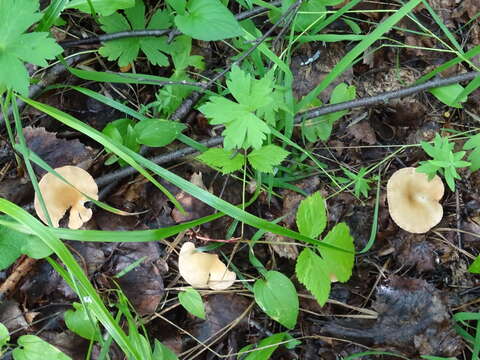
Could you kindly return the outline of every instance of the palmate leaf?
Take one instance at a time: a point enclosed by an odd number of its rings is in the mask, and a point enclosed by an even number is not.
[[[224,143],[224,148],[229,150],[237,148],[247,149],[251,146],[255,149],[260,149],[267,135],[271,132],[267,124],[255,114],[255,110],[262,108],[273,101],[271,94],[273,90],[272,86],[273,82],[270,74],[261,79],[255,79],[250,75],[246,73],[237,66],[234,66],[228,77],[227,86],[234,97],[239,102],[235,102],[219,96],[212,96],[206,104],[202,105],[199,109],[206,117],[210,119],[210,123],[214,125],[224,124],[226,128],[223,133],[225,138]]]
[[[99,53],[111,60],[118,60],[118,66],[126,66],[135,60],[138,56],[140,49],[146,55],[149,62],[154,65],[165,66],[169,64],[165,53],[169,53],[169,46],[167,43],[167,36],[163,37],[144,37],[126,38],[107,42],[99,49]],[[145,6],[142,0],[136,0],[134,7],[124,10],[125,16],[119,13],[115,13],[109,16],[100,18],[101,27],[105,32],[110,33],[125,31],[148,29],[168,29],[171,25],[171,19],[169,14],[165,11],[157,10],[151,18],[147,27],[145,27]]]
[[[42,17],[42,14],[38,12],[39,1],[23,0],[0,0],[0,94],[7,89],[11,89],[24,95],[28,94],[29,76],[22,62],[29,62],[41,66],[47,66],[46,59],[52,59],[64,50],[45,32],[41,32],[25,34],[24,33],[28,28]]]
[[[247,113],[240,118],[235,119],[227,123],[225,129],[222,134],[225,137],[224,144],[225,149],[245,148],[252,147],[257,150],[262,146],[263,142],[266,138],[266,134],[270,134],[270,129],[267,124],[252,113]]]

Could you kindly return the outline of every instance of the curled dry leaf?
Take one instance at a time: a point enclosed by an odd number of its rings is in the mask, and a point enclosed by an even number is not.
[[[84,204],[88,199],[84,194],[93,199],[98,200],[98,187],[93,178],[89,173],[81,168],[74,166],[63,166],[54,170],[74,186],[72,186],[64,182],[53,174],[49,173],[45,174],[41,179],[39,183],[39,187],[52,223],[53,227],[59,227],[59,222],[63,217],[68,209],[70,209],[68,227],[72,229],[78,229],[92,217],[92,210],[85,207]],[[47,218],[42,208],[38,194],[35,195],[34,205],[37,215],[44,223],[48,223]]]
[[[443,209],[439,201],[443,197],[444,191],[444,186],[441,179],[436,175],[430,182],[427,175],[416,171],[415,167],[407,167],[397,171],[392,175],[387,184],[387,198],[390,215],[396,224],[401,228],[412,233],[425,233],[440,222],[443,216]]]
[[[234,282],[236,278],[236,274],[228,270],[226,266],[218,257],[218,255],[199,252],[196,251],[195,246],[192,242],[185,242],[180,250],[179,261],[179,271],[181,276],[192,286],[198,288],[205,288],[207,287],[213,290],[223,290],[229,288]]]

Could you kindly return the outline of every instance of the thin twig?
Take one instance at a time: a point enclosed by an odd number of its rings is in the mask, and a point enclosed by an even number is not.
[[[480,76],[480,72],[473,71],[450,77],[432,80],[419,85],[409,87],[382,93],[374,96],[362,98],[355,100],[336,104],[317,107],[296,115],[295,119],[297,122],[303,119],[311,119],[320,116],[343,110],[354,109],[352,108],[371,106],[381,104],[386,104],[390,100],[397,98],[405,97],[411,95],[427,90],[460,82],[474,79],[476,77]]]

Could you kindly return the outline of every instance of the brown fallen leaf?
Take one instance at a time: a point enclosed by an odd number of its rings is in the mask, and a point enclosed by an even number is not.
[[[115,264],[113,269],[114,275],[118,274],[139,259],[144,259],[140,264],[119,278],[118,281],[123,291],[134,307],[138,314],[143,315],[154,313],[164,295],[164,287],[163,280],[160,269],[161,265],[160,253],[157,244],[153,243],[125,243],[118,247],[111,262]]]
[[[48,164],[53,168],[60,167],[66,165],[87,165],[94,158],[96,151],[91,148],[84,145],[77,139],[72,140],[68,140],[57,138],[55,133],[49,132],[42,128],[25,127],[23,131],[27,144],[28,148],[34,152]],[[34,164],[35,172],[41,176],[47,172]],[[88,168],[88,166],[83,167]]]
[[[366,143],[367,144],[372,145],[376,144],[377,140],[376,137],[375,132],[368,121],[364,120],[352,125],[347,128],[347,132],[357,140],[357,141]]]

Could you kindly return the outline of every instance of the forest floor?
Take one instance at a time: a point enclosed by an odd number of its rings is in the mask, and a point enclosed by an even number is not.
[[[298,232],[295,216],[300,201],[318,191],[326,201],[328,230],[342,222],[347,223],[357,251],[351,277],[345,282],[332,282],[328,302],[322,307],[297,278],[294,264],[305,243],[267,231],[255,243],[254,254],[266,269],[279,271],[291,280],[298,293],[300,309],[296,326],[287,333],[299,342],[292,346],[276,346],[272,355],[259,352],[258,359],[285,359],[392,358],[429,359],[452,358],[469,359],[480,350],[478,319],[480,284],[477,275],[467,270],[480,251],[480,172],[466,167],[459,169],[454,191],[446,185],[442,199],[443,219],[431,231],[415,235],[399,228],[389,214],[386,189],[387,180],[398,168],[415,167],[430,158],[419,143],[433,141],[436,134],[450,138],[456,152],[480,129],[480,89],[474,90],[459,107],[448,106],[427,90],[373,106],[350,108],[333,126],[329,139],[306,141],[300,126],[294,126],[290,139],[315,158],[316,162],[284,144],[292,154],[263,184],[262,190],[244,211]],[[64,241],[112,313],[125,294],[150,340],[157,339],[182,359],[236,359],[240,348],[286,330],[256,305],[251,286],[260,275],[248,254],[258,229],[230,216],[224,216],[156,241],[135,242],[135,237],[123,242]],[[127,231],[167,228],[210,215],[218,211],[165,179],[155,177],[187,211],[183,214],[159,188],[137,172],[123,177],[114,172],[122,167],[103,146],[82,132],[72,128],[34,107],[26,106],[20,112],[27,146],[53,168],[73,164],[85,168],[99,182],[101,202],[134,215],[120,216],[92,204],[93,218],[82,226],[82,230]],[[356,98],[364,98],[411,86],[424,75],[458,56],[458,52],[446,51],[449,40],[438,20],[452,33],[465,52],[480,46],[479,0],[450,1],[427,0],[440,19],[435,19],[424,3],[411,11],[423,28],[406,16],[371,46],[318,96],[323,103],[328,103],[334,87],[342,82],[356,87]],[[10,284],[0,303],[0,321],[10,330],[12,343],[21,334],[36,334],[74,359],[99,358],[102,346],[94,345],[65,327],[64,314],[79,297],[45,258],[34,261],[23,255],[0,273],[2,287],[21,272],[19,281]],[[123,112],[70,86],[84,87],[148,116],[155,116],[155,106],[161,106],[164,86],[85,80],[68,71],[61,71],[47,82],[63,87],[43,87],[36,100],[71,115],[100,132],[113,121],[127,117]],[[160,165],[234,206],[249,201],[259,183],[254,171],[223,174],[195,158],[199,153],[178,154],[186,145],[177,140],[164,147],[137,147],[146,158],[174,154]],[[178,252],[185,240],[216,254],[238,274],[236,283],[223,291],[199,289],[206,313],[205,321],[189,313],[179,302],[177,294],[188,285],[178,273]],[[297,102],[312,91],[358,43],[347,39],[333,42],[310,41],[292,46],[288,63],[293,77],[293,96]],[[0,196],[36,215],[33,207],[34,189],[5,132],[0,141]],[[348,17],[335,20],[321,33],[340,34],[358,28],[360,34],[369,34],[402,3],[365,1],[353,7]],[[203,56],[206,72],[189,69],[189,77],[199,82],[230,66],[239,49],[230,40],[211,42],[193,40],[190,54]],[[87,71],[147,74],[169,77],[173,68],[154,66],[141,58],[124,68],[94,52],[87,51],[72,63],[74,68]],[[196,104],[179,120],[186,125],[185,135],[199,142],[220,136],[223,129],[211,124]],[[53,32],[59,42],[71,34],[90,34],[103,32],[90,16],[70,9],[63,14],[66,23]],[[280,56],[291,32],[278,27],[267,41],[270,49]],[[476,69],[464,61],[439,72],[445,78]],[[264,11],[251,20],[264,33],[272,25]],[[97,50],[98,44],[68,48],[64,55],[78,54],[79,50]],[[109,359],[126,358],[114,343],[109,348]],[[225,94],[224,78],[210,91]],[[261,55],[254,53],[245,63],[252,67]],[[235,15],[243,10],[233,1],[230,8]],[[468,60],[479,69],[479,55]],[[47,172],[34,165],[39,179]],[[37,75],[48,76],[48,68]],[[426,29],[435,36],[425,36]]]

